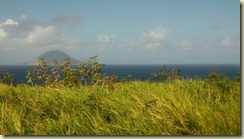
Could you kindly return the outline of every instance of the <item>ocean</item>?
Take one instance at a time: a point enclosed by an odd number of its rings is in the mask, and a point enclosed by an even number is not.
[[[181,76],[184,78],[206,78],[211,70],[215,70],[219,73],[225,74],[225,75],[231,79],[234,79],[239,72],[240,74],[240,65],[166,65],[167,68],[172,69],[172,68],[181,70]],[[108,75],[116,75],[120,79],[127,75],[131,75],[132,79],[144,81],[150,78],[150,77],[153,72],[157,72],[162,65],[107,65],[103,67],[102,71]],[[26,83],[26,78],[27,72],[25,71],[35,68],[35,66],[5,66],[1,65],[3,66],[0,66],[0,69],[8,69],[8,71],[14,75],[14,82],[15,84]]]

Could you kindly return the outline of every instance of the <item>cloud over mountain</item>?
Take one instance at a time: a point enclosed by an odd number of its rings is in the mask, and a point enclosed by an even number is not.
[[[0,24],[0,38],[1,40],[0,45],[1,49],[6,49],[10,48],[15,49],[19,49],[19,48],[23,49],[27,48],[31,50],[42,50],[42,49],[46,51],[47,49],[60,48],[65,49],[66,46],[70,46],[73,42],[72,39],[65,35],[60,28],[59,25],[58,21],[63,21],[59,23],[61,24],[74,24],[73,21],[79,22],[79,19],[75,20],[73,20],[77,17],[70,16],[72,17],[67,16],[63,18],[60,17],[56,19],[56,18],[51,20],[52,22],[48,21],[45,22],[47,23],[38,22],[25,16],[20,19],[20,21],[16,21],[13,19],[8,19],[4,22]],[[68,22],[69,21],[65,22],[64,21],[72,19],[73,19],[72,21]]]
[[[80,44],[76,40],[68,36],[62,30],[64,25],[71,25],[71,26],[79,23],[81,19],[77,16],[73,16],[56,17],[52,19],[43,22],[37,21],[25,15],[17,21],[13,19],[9,18],[4,21],[5,22],[0,23],[0,48],[1,50],[0,55],[10,60],[14,58],[11,57],[12,53],[16,53],[20,54],[30,52],[34,55],[50,50],[56,49],[65,50],[69,50]],[[26,59],[30,59],[30,57],[26,57]],[[8,53],[8,55],[4,54]]]

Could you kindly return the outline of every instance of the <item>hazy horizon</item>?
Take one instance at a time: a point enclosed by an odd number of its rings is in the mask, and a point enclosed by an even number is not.
[[[240,1],[236,0],[133,0],[79,0],[75,1],[63,0],[52,0],[51,2],[47,0],[37,0],[33,1],[27,0],[9,0],[0,2],[0,65],[9,65],[21,63],[31,60],[50,50],[59,50],[64,52],[73,58],[79,60],[83,60],[92,56],[98,55],[99,62],[106,64],[200,64],[235,64],[240,65]]]
[[[104,62],[100,60],[98,56],[98,58],[99,62],[106,65],[239,65],[240,67],[240,63],[226,63],[222,64],[216,63],[208,64],[210,63],[200,63],[202,64],[196,63],[172,63],[174,64],[170,63],[155,63],[157,64],[149,63],[133,64],[126,64],[122,63],[118,64],[119,63],[112,63],[108,64],[102,63]],[[26,62],[28,62],[32,61],[37,58],[40,57],[44,58],[41,55],[36,57],[35,58],[28,61],[25,61],[20,63],[4,64],[0,64],[0,66],[24,66]],[[87,59],[88,58],[82,59],[76,59],[69,55],[67,56],[70,57],[75,60],[77,60],[81,62]],[[46,52],[55,51],[62,51],[60,50],[51,50],[49,51]],[[42,52],[42,55],[46,53],[45,51],[43,54]],[[59,64],[63,64],[61,61]],[[29,66],[31,65],[27,65],[25,66]],[[66,54],[65,51],[64,53]],[[58,57],[53,57],[56,58]]]

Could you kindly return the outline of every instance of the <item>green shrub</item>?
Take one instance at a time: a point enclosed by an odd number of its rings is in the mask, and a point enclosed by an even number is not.
[[[207,81],[213,88],[214,89],[218,88],[222,89],[227,88],[228,85],[230,81],[230,79],[224,74],[217,73],[217,71],[215,70],[211,70],[209,73],[208,78],[207,76]]]
[[[105,75],[102,71],[102,66],[103,68],[104,64],[100,64],[97,59],[97,56],[93,56],[95,57],[88,58],[87,61],[78,65],[78,68],[73,68],[72,65],[71,60],[68,58],[64,59],[64,63],[60,66],[56,59],[54,59],[54,65],[50,66],[49,67],[43,58],[39,58],[35,69],[27,71],[27,82],[31,84],[32,85],[41,85],[55,87],[59,87],[63,86],[68,87],[77,87],[81,85],[104,85],[113,86],[114,83],[117,82],[117,76],[113,75],[114,76],[109,76]]]
[[[26,75],[27,81],[27,83],[31,83],[29,84],[34,85],[38,84],[38,85],[55,86],[60,85],[60,74],[59,72],[60,68],[58,64],[56,59],[52,60],[54,61],[54,67],[52,68],[46,64],[48,63],[43,58],[39,58],[37,61],[37,65],[36,65],[35,69],[27,71],[27,77]]]

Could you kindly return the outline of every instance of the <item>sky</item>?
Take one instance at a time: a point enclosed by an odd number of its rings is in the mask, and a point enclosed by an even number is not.
[[[100,62],[106,64],[240,64],[240,0],[51,0],[0,0],[0,65],[7,65],[22,63],[34,59],[45,52],[52,50],[61,50],[77,60],[82,60],[97,55]]]

